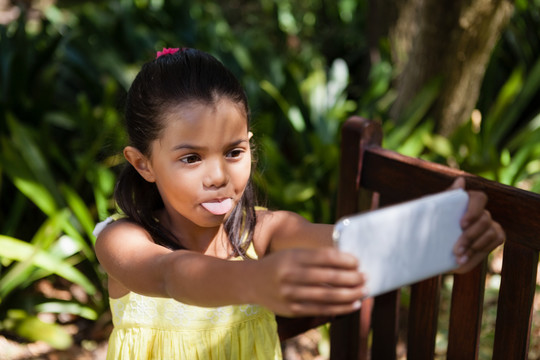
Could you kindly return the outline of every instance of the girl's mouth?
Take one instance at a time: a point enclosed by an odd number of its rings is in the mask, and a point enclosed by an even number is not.
[[[232,209],[233,203],[233,202],[231,198],[227,198],[222,200],[217,200],[206,202],[201,204],[206,210],[215,215],[223,215],[227,213]]]

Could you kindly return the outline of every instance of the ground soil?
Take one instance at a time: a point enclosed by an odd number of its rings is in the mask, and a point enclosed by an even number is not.
[[[0,360],[100,360],[105,359],[107,348],[107,344],[106,340],[94,341],[96,340],[86,340],[73,346],[67,350],[60,351],[52,349],[50,346],[43,342],[27,343],[8,338],[4,336],[0,335]],[[327,358],[319,354],[318,345],[321,339],[320,332],[315,329],[289,340],[283,344],[283,350],[284,360],[325,360]]]

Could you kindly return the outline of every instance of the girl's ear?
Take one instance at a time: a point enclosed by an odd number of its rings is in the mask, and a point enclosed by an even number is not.
[[[151,182],[155,182],[155,178],[152,169],[151,165],[147,157],[142,154],[137,148],[130,146],[125,147],[123,152],[126,159],[146,181]]]

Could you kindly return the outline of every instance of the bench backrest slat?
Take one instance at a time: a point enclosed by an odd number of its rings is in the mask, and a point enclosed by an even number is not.
[[[528,359],[528,348],[536,280],[538,257],[538,251],[507,241],[504,251],[504,257],[498,303],[493,355],[493,359]],[[540,234],[537,232],[537,239]]]
[[[409,306],[408,326],[407,347],[407,353],[408,359],[429,359],[433,356],[437,332],[437,324],[439,309],[439,302],[441,286],[441,277],[437,276],[413,285],[411,288],[411,300]]]
[[[401,295],[399,289],[385,294],[380,295],[374,305],[372,317],[373,340],[371,352],[374,358],[383,359],[397,359],[396,349],[398,344],[400,307]]]
[[[449,323],[447,357],[448,360],[471,359],[477,359],[478,357],[480,334],[485,285],[486,271],[486,262],[485,262],[468,273],[454,276],[450,318]]]

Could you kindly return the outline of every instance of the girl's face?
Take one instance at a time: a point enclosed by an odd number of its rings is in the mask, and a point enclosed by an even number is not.
[[[246,115],[238,105],[223,98],[215,106],[201,105],[184,106],[179,110],[170,112],[165,118],[165,127],[160,138],[153,142],[151,155],[147,162],[147,174],[140,173],[146,180],[155,182],[165,205],[166,212],[176,229],[194,224],[199,227],[219,227],[229,215],[241,198],[250,176],[251,166],[250,138],[252,134],[248,130]]]

